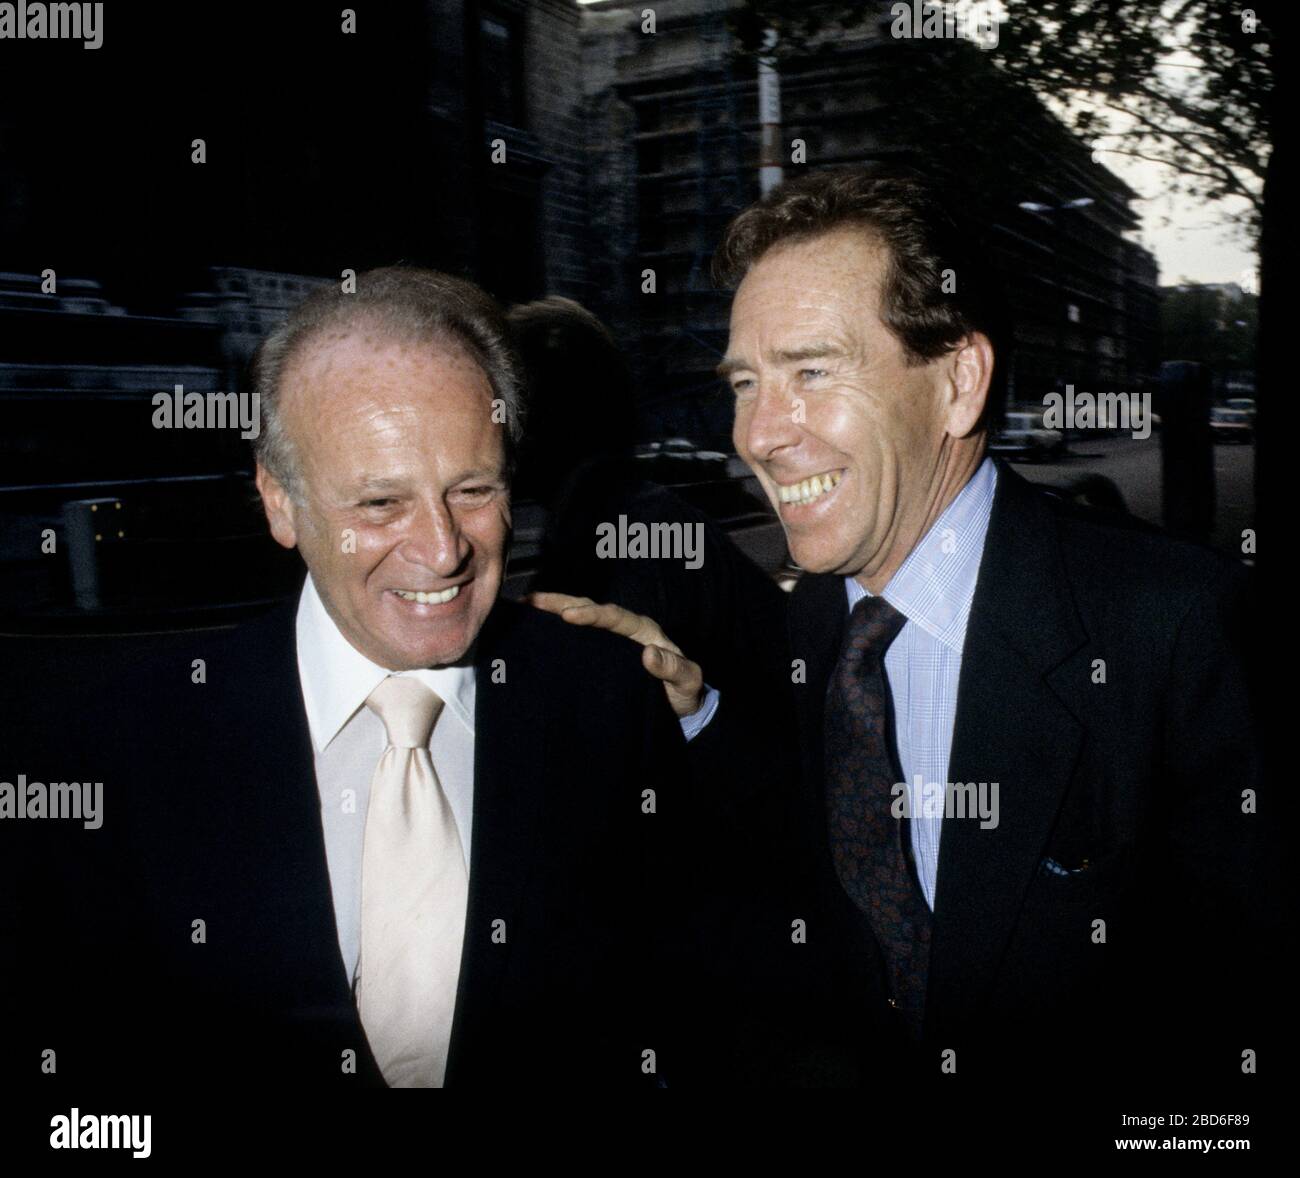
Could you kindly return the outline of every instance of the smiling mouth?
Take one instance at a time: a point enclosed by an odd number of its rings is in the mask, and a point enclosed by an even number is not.
[[[776,484],[778,498],[781,504],[802,505],[810,503],[834,490],[842,480],[845,472],[840,469],[819,474],[790,485]]]
[[[454,585],[446,590],[439,592],[410,591],[397,589],[390,590],[396,595],[405,600],[421,604],[429,604],[434,605],[448,603],[460,593],[461,585]]]

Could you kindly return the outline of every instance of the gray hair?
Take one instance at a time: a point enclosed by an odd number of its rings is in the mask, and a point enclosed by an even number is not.
[[[490,384],[494,398],[503,402],[507,475],[511,474],[523,428],[524,398],[522,369],[502,311],[488,294],[472,282],[435,271],[411,267],[384,267],[357,275],[355,293],[344,293],[336,283],[319,288],[306,298],[260,345],[251,363],[251,385],[260,402],[261,430],[253,445],[255,457],[297,501],[302,493],[298,456],[278,408],[284,373],[303,347],[322,332],[371,326],[402,342],[458,345],[480,366]]]

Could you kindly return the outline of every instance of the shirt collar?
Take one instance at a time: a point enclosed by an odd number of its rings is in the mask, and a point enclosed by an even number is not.
[[[352,646],[330,616],[309,574],[299,600],[296,622],[298,668],[313,746],[318,753],[324,750],[384,678],[393,673],[368,659]],[[426,684],[444,701],[445,711],[455,716],[472,736],[474,732],[475,676],[472,658],[467,657],[461,664],[403,672]]]
[[[966,625],[975,588],[997,480],[997,467],[987,455],[970,479],[909,554],[880,594],[906,617],[937,640],[959,652],[964,642]],[[852,577],[845,578],[850,611],[864,597],[871,594]]]

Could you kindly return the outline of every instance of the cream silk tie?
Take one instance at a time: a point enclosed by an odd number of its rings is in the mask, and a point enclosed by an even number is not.
[[[372,780],[364,834],[360,962],[357,1001],[360,1018],[378,1065],[391,1087],[441,1087],[444,1079],[455,1004],[467,905],[467,868],[455,819],[433,767],[427,745],[442,701],[432,690],[411,677],[388,677],[365,701],[384,723],[388,741]]]

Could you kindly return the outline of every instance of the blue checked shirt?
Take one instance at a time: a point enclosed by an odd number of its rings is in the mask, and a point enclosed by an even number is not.
[[[911,839],[919,880],[927,903],[933,911],[946,782],[954,728],[963,645],[996,486],[997,469],[988,457],[901,565],[881,593],[907,620],[884,657],[893,705],[898,757],[908,791]],[[850,611],[869,592],[850,576],[845,581]]]

